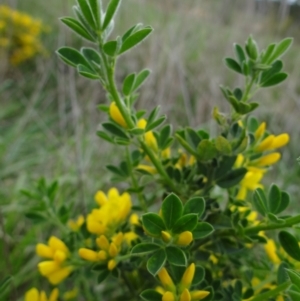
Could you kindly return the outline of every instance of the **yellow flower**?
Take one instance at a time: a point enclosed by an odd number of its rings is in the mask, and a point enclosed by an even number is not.
[[[247,196],[248,190],[253,191],[258,188],[262,188],[263,187],[262,184],[259,183],[261,180],[264,174],[264,171],[256,171],[258,172],[252,171],[248,171],[240,183],[240,188],[236,197],[239,200],[245,200],[246,196]]]
[[[166,269],[167,268],[163,268],[159,271],[158,276],[158,277],[160,281],[163,285],[165,289],[173,291],[175,290],[175,286],[172,279],[171,278]]]
[[[64,280],[73,271],[73,267],[65,264],[65,260],[69,257],[69,251],[67,247],[64,242],[57,238],[53,236],[48,240],[48,245],[43,244],[39,243],[36,247],[36,253],[41,257],[52,259],[53,260],[43,261],[38,264],[38,268],[41,274],[47,278],[52,284],[57,284]]]
[[[175,242],[177,245],[184,246],[188,246],[193,240],[193,236],[192,232],[188,231],[183,231],[185,232],[180,233]]]
[[[98,209],[94,209],[87,217],[87,228],[89,232],[95,234],[99,235],[104,234],[112,235],[115,231],[127,218],[130,212],[132,205],[130,195],[127,193],[123,193],[121,196],[116,188],[113,188],[109,190],[107,197],[107,201],[103,201],[105,200],[101,192],[96,193],[96,200],[101,207]],[[101,198],[99,197],[101,194]]]
[[[151,174],[157,174],[157,171],[155,167],[148,165],[143,164],[139,164],[136,168],[142,170],[143,170]]]
[[[78,293],[78,289],[77,288],[73,288],[75,289],[68,291],[63,294],[63,300],[67,300],[65,301],[69,300],[74,299],[77,297]]]
[[[161,231],[161,234],[162,238],[165,243],[169,243],[171,241],[172,237],[170,233],[166,231]]]
[[[45,292],[43,291],[39,292],[36,288],[33,288],[26,292],[24,301],[56,301],[58,300],[59,292],[57,288],[53,289],[51,293],[50,292],[49,300],[47,297]]]
[[[264,122],[263,121],[255,132],[254,135],[255,135],[255,139],[258,140],[262,137],[265,132],[266,127],[266,123]]]
[[[207,297],[210,293],[209,291],[203,291],[200,290],[196,291],[192,291],[191,294],[191,300],[194,301],[201,300]]]
[[[285,133],[279,135],[278,136],[270,135],[263,140],[256,148],[257,151],[267,151],[272,150],[285,146],[289,141],[289,135]]]
[[[191,286],[192,281],[194,277],[195,271],[195,264],[193,263],[189,265],[185,271],[180,282],[180,286],[187,289]]]
[[[152,131],[149,131],[144,134],[145,143],[146,143],[152,150],[156,152],[158,151],[158,147],[156,139]],[[147,124],[147,121],[144,119],[140,119],[137,124],[137,127],[143,129],[145,129]]]
[[[125,128],[127,128],[128,127],[126,122],[121,113],[118,107],[115,102],[112,102],[109,108],[109,113],[111,118],[117,123],[121,126]]]
[[[276,252],[277,248],[275,243],[274,240],[270,239],[267,239],[267,243],[265,245],[264,243],[264,248],[267,255],[271,261],[275,264],[280,264],[281,262],[281,261]]]
[[[175,297],[173,293],[168,291],[164,293],[162,299],[162,301],[175,301]]]
[[[72,219],[68,221],[68,224],[67,224],[70,229],[75,232],[79,230],[83,224],[84,222],[84,217],[85,216],[81,215],[75,220],[72,220]]]
[[[268,166],[274,164],[278,161],[279,161],[280,157],[281,157],[280,153],[276,152],[269,154],[262,157],[255,161],[255,165],[261,167]]]

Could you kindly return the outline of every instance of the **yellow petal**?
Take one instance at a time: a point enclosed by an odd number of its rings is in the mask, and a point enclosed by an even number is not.
[[[140,225],[139,218],[140,217],[136,214],[135,213],[131,214],[131,215],[129,219],[130,224],[133,225]]]
[[[62,268],[55,272],[47,276],[48,279],[51,284],[56,285],[63,281],[66,277],[67,278],[72,271],[74,269],[70,266],[69,266]]]
[[[264,139],[256,148],[256,151],[260,151],[260,152],[264,151],[269,150],[272,148],[271,146],[274,140],[275,136],[274,135],[270,135]]]
[[[70,300],[76,298],[78,294],[78,290],[76,287],[75,289],[65,292],[63,296],[63,300]]]
[[[201,300],[207,297],[210,293],[209,291],[205,291],[197,290],[199,291],[195,291],[191,292],[191,300],[194,301]]]
[[[180,301],[191,301],[191,296],[189,291],[187,290],[189,289],[184,289],[180,297]]]
[[[193,240],[193,236],[192,232],[188,231],[183,231],[185,232],[180,233],[177,239],[176,244],[182,246],[188,246]]]
[[[276,149],[284,146],[289,142],[289,135],[285,133],[282,134],[277,136],[276,136],[271,146],[272,149]]]
[[[102,261],[105,261],[107,259],[107,255],[106,251],[102,250],[98,252],[98,259]]]
[[[40,243],[36,245],[36,252],[38,256],[46,258],[53,258],[54,253],[52,249],[48,246],[44,244],[43,244]]]
[[[242,154],[238,154],[238,155],[237,157],[234,165],[238,168],[243,166],[244,160],[244,156]]]
[[[167,231],[161,231],[161,234],[163,241],[167,243],[171,241],[172,237]]]
[[[88,217],[87,222],[87,230],[91,233],[100,235],[101,234],[105,233],[106,227],[105,225],[101,224],[94,219]]]
[[[188,289],[190,286],[194,277],[195,269],[195,265],[193,262],[185,271],[180,282],[181,286]]]
[[[266,244],[264,244],[264,248],[266,253],[269,258],[274,264],[278,264],[282,262],[281,261],[278,256],[276,252],[277,248],[275,243],[274,240],[270,239],[268,239]]]
[[[108,264],[108,270],[110,270],[110,271],[114,269],[116,267],[117,263],[114,259],[113,259],[109,261]]]
[[[56,287],[55,289],[53,289],[49,297],[49,301],[57,301],[59,295],[59,291]]]
[[[175,301],[175,297],[173,293],[168,291],[164,293],[162,299],[162,301]]]
[[[109,249],[109,253],[110,257],[115,257],[117,256],[119,252],[117,247],[115,243],[112,242],[110,245]]]
[[[129,232],[126,232],[124,235],[124,240],[126,243],[126,244],[130,246],[132,243],[134,241],[140,237],[134,232],[132,231]]]
[[[65,255],[67,254],[59,250],[57,250],[54,255],[54,260],[59,263],[63,263],[61,262],[65,261],[65,260],[67,256]]]
[[[40,296],[40,301],[48,301],[47,298],[45,291],[41,291]]]
[[[25,301],[39,301],[39,291],[35,288],[31,288],[30,290],[26,292],[25,297]]]
[[[163,268],[159,271],[158,276],[158,277],[165,288],[170,290],[174,290],[175,286],[171,278],[166,269],[167,268]]]
[[[265,131],[266,127],[266,123],[264,122],[263,121],[255,132],[254,134],[257,141],[258,140],[263,136],[263,135]]]
[[[111,188],[108,192],[108,200],[110,201],[114,199],[117,199],[119,197],[119,193],[117,189],[115,188]]]
[[[146,144],[156,152],[158,151],[158,147],[156,139],[152,131],[148,131],[144,136]]]
[[[109,111],[110,116],[114,121],[120,125],[125,128],[127,128],[127,124],[120,111],[115,102],[112,102],[110,106]]]
[[[266,155],[262,157],[257,160],[255,165],[258,166],[266,166],[274,164],[279,160],[281,156],[280,153],[274,152],[276,153],[273,153]]]
[[[140,119],[137,123],[137,127],[141,129],[145,129],[147,124],[147,121],[144,119]]]
[[[143,170],[151,174],[156,174],[157,172],[156,168],[155,168],[152,166],[143,164],[139,164],[136,168],[142,170]]]
[[[51,236],[48,242],[48,244],[54,251],[59,250],[61,250],[63,252],[68,253],[69,251],[67,247],[64,242],[57,238],[58,237],[52,236]]]
[[[97,193],[96,193],[94,198],[95,200],[99,206],[103,206],[108,200],[104,192],[102,191],[97,191]]]
[[[46,276],[54,272],[55,272],[60,269],[60,266],[57,262],[53,261],[43,261],[38,264],[38,268],[40,272],[43,276]]]
[[[124,234],[121,232],[120,232],[112,238],[112,240],[118,248],[119,247],[120,247],[122,243],[124,238]]]
[[[102,235],[98,238],[97,238],[96,242],[99,248],[103,250],[108,251],[110,245],[108,239],[107,240],[106,236]]]
[[[80,257],[88,261],[95,262],[97,262],[99,260],[98,257],[98,253],[92,250],[85,248],[80,248],[78,252]]]

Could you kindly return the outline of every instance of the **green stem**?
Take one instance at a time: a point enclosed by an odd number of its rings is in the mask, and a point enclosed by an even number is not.
[[[274,297],[278,295],[281,292],[285,290],[290,286],[290,282],[285,282],[279,285],[274,289],[270,290],[251,299],[251,301],[264,301],[268,300],[268,298]]]
[[[131,118],[130,113],[127,109],[121,97],[120,96],[115,83],[114,74],[114,67],[110,66],[107,59],[105,53],[104,55],[101,43],[99,49],[102,59],[103,57],[104,66],[106,70],[107,78],[108,81],[107,86],[108,91],[110,92],[121,114],[129,128],[130,129],[136,126]],[[144,142],[140,137],[139,141],[141,146],[144,151],[148,156],[152,162],[152,163],[156,168],[158,172],[164,179],[173,191],[176,192],[177,190],[175,185],[166,172],[160,161],[157,159],[151,150]]]
[[[264,224],[252,227],[246,228],[244,231],[244,233],[248,235],[257,233],[261,231],[273,230],[280,229],[284,228],[291,227],[296,224],[300,223],[300,215],[296,215],[298,216],[288,218],[286,219],[284,224],[270,224],[264,225]]]
[[[169,186],[173,192],[175,192],[179,193],[178,189],[176,187],[171,179],[166,172],[161,162],[155,155],[145,142],[140,138],[139,141],[143,150],[144,150],[147,156],[148,156],[152,163],[155,167],[159,174],[163,177],[165,181]]]
[[[126,154],[129,171],[133,186],[135,190],[138,190],[139,186],[138,182],[134,174],[132,167],[132,161],[130,156],[129,149],[130,148],[126,147]],[[137,194],[140,205],[143,208],[144,212],[148,212],[147,204],[146,203],[144,198],[141,192],[137,191]]]

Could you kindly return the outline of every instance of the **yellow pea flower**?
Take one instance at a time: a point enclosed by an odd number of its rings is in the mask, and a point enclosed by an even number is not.
[[[270,260],[275,264],[280,264],[281,262],[281,261],[276,252],[277,248],[275,243],[274,240],[270,239],[267,239],[267,243],[265,245],[264,243],[264,248],[267,255]]]
[[[175,301],[175,295],[171,292],[168,291],[164,293],[162,299],[162,301]]]
[[[26,292],[24,301],[56,301],[58,300],[59,292],[57,288],[53,289],[51,293],[50,292],[49,300],[47,297],[45,292],[43,291],[39,292],[36,288],[33,288]]]
[[[207,297],[210,293],[209,291],[203,291],[199,290],[197,291],[192,291],[191,294],[191,299],[192,301],[196,301],[201,300]]]
[[[121,126],[125,128],[127,128],[128,127],[126,122],[121,113],[118,107],[115,102],[112,102],[109,108],[109,114],[112,119]]]
[[[67,224],[70,229],[75,232],[76,232],[80,229],[83,224],[85,220],[83,215],[81,215],[75,220],[69,220]]]
[[[180,297],[180,301],[191,301],[191,297],[190,293],[188,289],[184,289]]]
[[[189,265],[185,271],[180,282],[180,286],[186,289],[188,289],[191,285],[192,281],[194,277],[195,272],[195,268],[196,268],[194,263],[193,263]]]
[[[256,166],[262,167],[274,164],[278,161],[279,161],[280,157],[281,157],[280,153],[276,152],[269,154],[262,157],[258,159],[255,163]]]
[[[255,135],[255,139],[258,140],[262,137],[265,132],[266,127],[266,123],[264,122],[262,122],[255,132],[254,135]]]
[[[174,242],[178,245],[183,246],[188,246],[193,240],[193,236],[192,232],[188,231],[183,231],[185,232],[180,233],[176,241]]]
[[[160,281],[163,285],[165,289],[173,291],[175,290],[175,286],[172,279],[168,273],[166,269],[167,268],[163,268],[159,271],[158,276],[158,277]]]

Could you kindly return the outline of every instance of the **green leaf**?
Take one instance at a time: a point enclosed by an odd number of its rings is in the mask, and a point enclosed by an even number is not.
[[[125,52],[134,47],[141,42],[151,33],[153,29],[151,27],[147,27],[136,32],[127,38],[123,43],[121,48],[119,52],[119,54],[121,54]]]
[[[293,42],[293,38],[286,38],[284,39],[276,45],[275,49],[273,50],[272,54],[267,61],[267,63],[271,63],[275,60],[282,56],[285,52],[287,52],[290,47],[291,46]]]
[[[173,232],[176,233],[181,233],[185,231],[193,231],[197,225],[198,219],[198,215],[196,214],[187,214],[183,216],[177,221],[172,229]]]
[[[300,299],[300,292],[298,292],[294,290],[291,288],[292,289],[288,290],[288,294],[292,300],[293,301],[299,301]]]
[[[109,41],[103,45],[103,51],[109,56],[114,57],[116,55],[117,51],[118,44],[117,41]]]
[[[268,211],[267,207],[268,205],[266,197],[263,190],[260,188],[259,188],[255,190],[253,197],[253,202],[254,206],[259,213],[263,216],[265,216]]]
[[[214,229],[212,225],[206,222],[199,222],[196,227],[193,231],[193,238],[196,239],[201,239],[206,237],[210,235],[214,232]]]
[[[220,187],[223,188],[229,188],[238,184],[244,177],[247,172],[247,169],[245,168],[240,168],[232,170],[229,172],[223,177],[218,180],[216,184]]]
[[[162,299],[162,295],[155,290],[153,289],[148,289],[144,291],[140,294],[140,296],[141,298],[146,301],[161,301]]]
[[[283,65],[282,61],[278,60],[272,64],[271,68],[263,72],[262,73],[260,79],[260,83],[266,82],[268,80],[274,75],[278,73],[282,70],[283,66]]]
[[[88,0],[91,10],[91,11],[93,15],[94,21],[97,29],[100,29],[101,25],[101,18],[102,8],[101,1],[103,0]]]
[[[110,23],[117,11],[121,3],[121,0],[110,0],[110,1],[107,8],[105,15],[104,21],[102,26],[102,30],[105,30]]]
[[[151,123],[149,121],[147,124],[145,131],[147,132],[161,125],[166,119],[166,115],[163,115]]]
[[[279,240],[281,245],[288,255],[295,259],[295,260],[300,261],[300,250],[299,246],[298,241],[293,235],[288,232],[284,231],[281,231],[279,234]]]
[[[251,59],[256,60],[258,56],[259,50],[258,52],[258,47],[256,42],[251,35],[248,39],[245,47],[247,54]]]
[[[11,282],[13,278],[12,276],[8,276],[6,277],[2,280],[0,282],[0,294],[5,291],[5,290]]]
[[[277,209],[275,213],[278,214],[285,210],[288,206],[290,202],[290,197],[288,193],[284,191],[281,191],[281,201],[278,208]]]
[[[160,108],[160,106],[155,107],[151,112],[150,111],[149,117],[147,121],[147,124],[151,123],[156,120],[156,118],[158,115]]]
[[[203,139],[199,144],[197,148],[198,156],[199,154],[199,159],[202,161],[207,161],[212,159],[217,156],[217,150],[213,142],[207,139]]]
[[[261,60],[262,63],[266,63],[271,56],[275,48],[276,44],[274,42],[273,44],[269,44],[265,52],[265,53],[262,58],[262,62]],[[272,63],[271,61],[270,63]]]
[[[285,220],[277,217],[277,216],[269,212],[268,214],[267,212],[267,216],[269,220],[273,223],[281,224],[285,224]]]
[[[130,134],[138,136],[144,134],[145,130],[144,132],[144,129],[138,128],[134,128],[127,131],[130,133]]]
[[[97,281],[98,284],[102,283],[109,275],[110,273],[110,271],[106,269],[107,270],[103,270],[98,274]]]
[[[89,66],[88,62],[85,59],[80,52],[73,48],[67,47],[61,47],[61,48],[56,51],[56,52],[61,59],[67,64],[71,66],[76,68],[79,64],[86,66]]]
[[[87,1],[85,0],[77,0],[78,4],[83,15],[88,24],[94,29],[97,29],[97,25],[96,24],[90,7]]]
[[[125,79],[123,83],[123,94],[126,96],[130,95],[133,89],[135,83],[135,79],[136,77],[135,73],[131,73],[133,74],[129,74]]]
[[[287,281],[289,280],[289,276],[288,275],[287,270],[289,266],[286,262],[282,262],[279,266],[277,272],[277,283],[278,285],[282,284]]]
[[[215,141],[215,146],[218,151],[223,155],[230,155],[232,151],[230,142],[225,138],[222,136],[218,136]]]
[[[277,185],[273,184],[270,188],[268,195],[268,208],[270,213],[276,214],[281,202],[281,191]]]
[[[134,85],[132,89],[132,92],[136,91],[145,81],[151,73],[152,72],[148,69],[145,69],[141,71],[136,77],[136,79]]]
[[[205,275],[205,269],[201,266],[197,265],[195,270],[194,277],[192,283],[192,285],[197,285],[201,283],[204,279]]]
[[[238,44],[234,44],[234,48],[236,56],[240,64],[242,64],[246,59],[246,58],[243,48]]]
[[[139,243],[132,248],[131,253],[131,254],[144,255],[152,253],[160,249],[161,247],[160,245],[152,243]]]
[[[97,131],[97,135],[101,138],[113,144],[114,144],[114,140],[105,132],[101,131]]]
[[[60,20],[71,29],[80,36],[92,42],[95,42],[95,40],[93,36],[82,26],[82,24],[75,19],[68,17],[64,17],[66,18],[61,18]]]
[[[228,68],[238,73],[241,73],[242,75],[242,71],[241,67],[238,62],[231,58],[225,58],[225,63]]]
[[[179,198],[178,196],[173,193],[170,193],[164,200],[161,207],[163,219],[167,228],[168,229],[172,229],[172,228],[182,215],[183,211],[183,207],[182,202]]]
[[[98,74],[89,68],[83,65],[79,64],[77,67],[77,70],[80,75],[87,78],[94,80],[97,80],[101,77]]]
[[[94,49],[92,48],[83,48],[82,47],[81,52],[86,60],[90,63],[94,62],[95,63],[100,66],[101,66],[101,61],[99,53]],[[92,63],[91,66],[93,66]]]
[[[139,23],[133,26],[124,33],[122,37],[122,42],[123,42],[131,35],[143,26],[143,24],[141,23]]]
[[[183,251],[177,247],[173,246],[170,246],[166,248],[167,259],[170,264],[177,266],[186,266],[187,264],[187,259],[185,254],[184,251]]]
[[[47,220],[44,215],[40,214],[42,213],[34,212],[29,212],[25,214],[25,217],[31,220],[34,224],[38,224],[46,221]]]
[[[300,290],[300,274],[298,272],[288,269],[286,271],[292,283]]]
[[[185,215],[190,213],[194,213],[198,215],[198,217],[201,217],[204,212],[205,208],[205,201],[203,197],[193,197],[186,202],[183,213]]]
[[[168,141],[170,137],[172,130],[172,126],[170,124],[166,124],[160,131],[160,136],[158,142],[160,149],[165,149],[167,146]]]
[[[222,160],[223,161],[219,162],[219,165],[215,172],[215,176],[214,174],[215,179],[219,179],[221,178],[229,172],[232,168],[233,167],[236,160],[237,156],[222,156]]]
[[[162,269],[165,264],[167,257],[165,251],[166,250],[161,249],[157,251],[156,251],[147,262],[147,270],[154,276],[156,276],[158,272]]]
[[[102,124],[103,128],[114,135],[119,137],[121,138],[128,139],[128,137],[121,127],[118,126],[112,123],[107,122]]]
[[[153,236],[158,237],[162,236],[161,235],[161,231],[165,231],[166,229],[166,227],[161,217],[158,215],[154,213],[147,213],[142,216],[142,221],[144,229],[145,227],[146,232]]]
[[[289,74],[281,72],[283,73],[278,73],[274,75],[264,82],[259,85],[262,87],[268,87],[280,84],[282,82],[289,76],[287,75]]]
[[[186,141],[187,141],[189,145],[190,145],[196,150],[198,146],[201,141],[201,138],[197,132],[193,129],[188,127],[189,128],[186,128],[184,132]]]
[[[106,168],[110,171],[118,176],[123,178],[128,176],[126,172],[123,172],[125,171],[113,165],[107,165]]]

